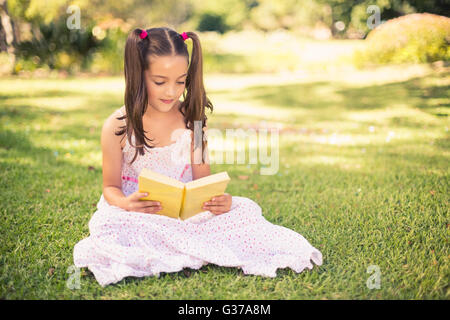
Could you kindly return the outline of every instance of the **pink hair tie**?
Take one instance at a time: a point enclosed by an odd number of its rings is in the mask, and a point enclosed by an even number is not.
[[[147,37],[148,33],[147,34],[146,30],[142,30],[140,34],[140,38],[143,39]]]
[[[187,32],[184,32],[180,35],[183,37],[183,41],[184,41],[190,37],[185,33]]]

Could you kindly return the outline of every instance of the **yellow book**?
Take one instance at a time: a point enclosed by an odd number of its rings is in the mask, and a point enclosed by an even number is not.
[[[224,194],[230,179],[226,171],[204,177],[199,179],[184,183],[175,179],[153,171],[147,168],[143,168],[138,177],[138,186],[139,192],[145,192],[150,194],[146,197],[141,198],[141,200],[151,200],[160,202],[163,209],[156,213],[159,214],[183,220],[187,219],[201,212],[206,211],[202,208],[204,202],[211,200],[212,197]]]

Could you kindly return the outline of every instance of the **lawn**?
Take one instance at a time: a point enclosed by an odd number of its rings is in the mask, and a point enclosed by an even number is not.
[[[273,175],[259,175],[261,164],[211,164],[212,173],[227,170],[232,179],[228,191],[233,195],[251,198],[260,205],[267,220],[299,232],[323,253],[324,264],[298,274],[289,269],[280,269],[275,279],[243,274],[239,269],[208,265],[198,270],[189,269],[156,277],[136,278],[130,277],[102,289],[88,269],[81,268],[80,289],[69,289],[66,285],[73,259],[73,246],[88,235],[88,224],[102,191],[100,133],[103,122],[111,112],[122,105],[123,78],[105,78],[31,79],[11,78],[0,79],[0,136],[1,212],[0,299],[449,299],[449,166],[450,136],[449,131],[450,73],[448,68],[433,69],[429,66],[409,66],[329,74],[265,75],[210,75],[205,78],[208,96],[215,106],[214,112],[208,115],[210,128],[279,128],[279,171]],[[370,265],[379,269],[380,287],[370,289],[367,284],[373,276]]]

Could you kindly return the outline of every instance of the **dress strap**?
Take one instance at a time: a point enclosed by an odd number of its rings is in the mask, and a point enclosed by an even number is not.
[[[182,180],[181,179],[185,173],[188,169],[190,165],[191,164],[186,164],[183,170],[183,171],[180,176],[178,180]]]

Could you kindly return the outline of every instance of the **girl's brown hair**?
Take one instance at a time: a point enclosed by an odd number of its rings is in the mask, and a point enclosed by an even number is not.
[[[145,81],[145,72],[149,67],[149,57],[174,56],[182,56],[186,57],[189,67],[186,80],[186,89],[183,93],[184,100],[178,108],[183,115],[186,129],[194,130],[194,121],[202,121],[202,150],[206,150],[207,140],[203,130],[206,125],[207,118],[205,112],[205,106],[213,112],[213,105],[207,97],[203,83],[203,62],[201,45],[198,36],[193,32],[186,32],[193,44],[191,61],[189,65],[189,56],[186,43],[181,35],[174,30],[164,27],[146,29],[148,36],[141,40],[140,35],[143,30],[138,28],[133,30],[127,38],[125,47],[124,68],[126,86],[125,91],[125,101],[126,115],[116,118],[120,120],[126,119],[126,123],[116,135],[123,135],[126,131],[129,144],[137,149],[131,164],[136,160],[137,154],[144,155],[144,147],[154,148],[145,141],[153,141],[147,138],[143,126],[142,118],[146,111],[148,104],[148,96]],[[136,145],[132,144],[131,137],[134,133]],[[202,152],[202,163],[205,162],[204,152]]]

